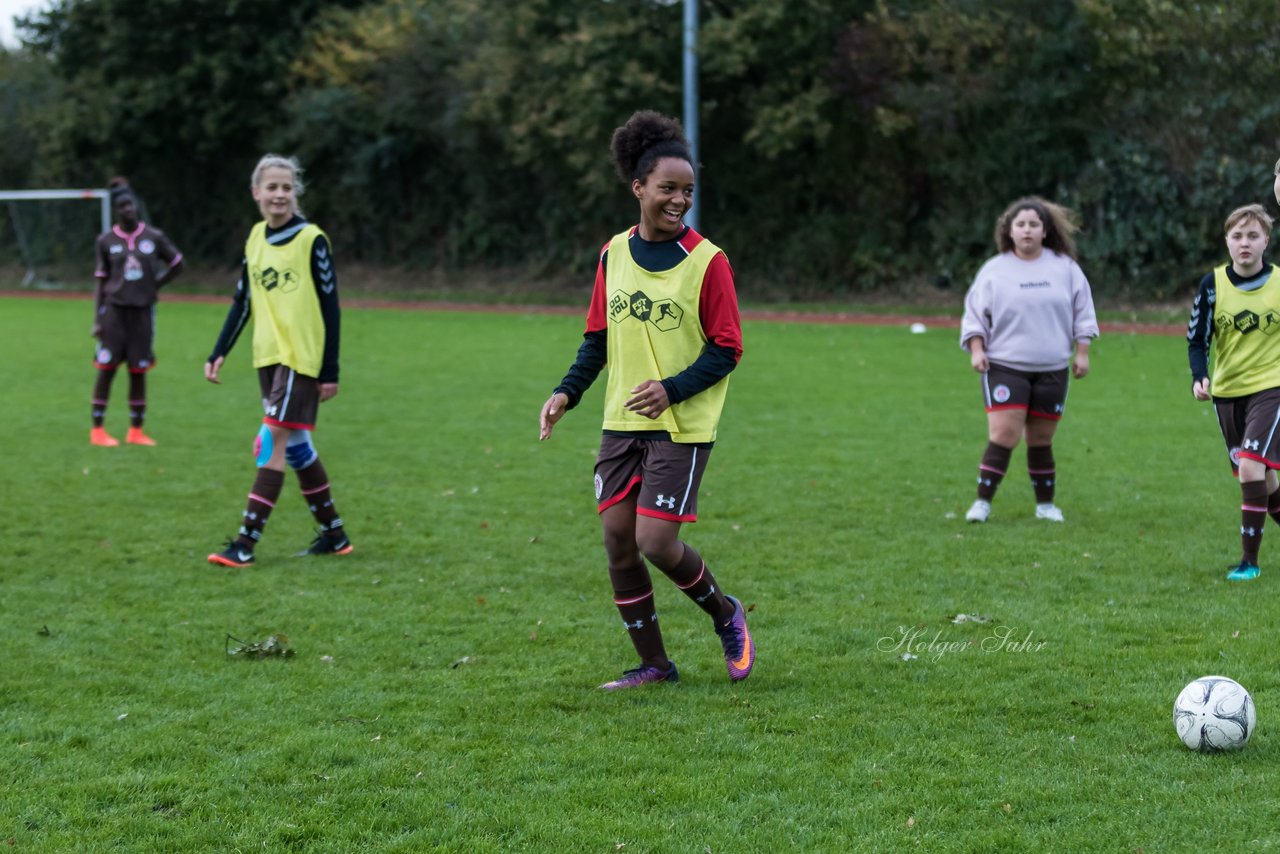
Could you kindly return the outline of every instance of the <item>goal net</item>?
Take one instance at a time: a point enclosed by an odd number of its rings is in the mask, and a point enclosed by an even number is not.
[[[108,190],[93,189],[42,189],[38,190],[0,190],[0,289],[13,286],[55,288],[62,287],[62,281],[91,278],[94,238],[111,227],[111,208]],[[97,202],[86,206],[86,201]]]

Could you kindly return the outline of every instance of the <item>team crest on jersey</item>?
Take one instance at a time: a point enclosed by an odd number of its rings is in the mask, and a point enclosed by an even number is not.
[[[666,332],[677,329],[682,321],[685,312],[677,303],[670,299],[653,300],[642,291],[636,291],[630,295],[620,290],[614,292],[610,297],[608,305],[608,314],[611,321],[618,322],[631,318],[650,323],[660,331]]]
[[[595,496],[598,501],[601,498],[603,490],[603,481],[600,475],[596,474],[594,478],[594,484]]]
[[[1011,398],[1011,390],[1006,384],[998,384],[992,391],[992,398],[995,403],[1005,403]]]
[[[267,291],[272,291],[278,288],[283,293],[288,293],[294,290],[298,284],[298,275],[292,270],[277,271],[274,267],[267,267],[255,274],[255,283]]]
[[[155,243],[149,239],[142,239],[138,245],[138,250],[143,254],[152,254],[155,250]]]

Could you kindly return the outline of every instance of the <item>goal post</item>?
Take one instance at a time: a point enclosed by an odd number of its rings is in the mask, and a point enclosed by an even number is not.
[[[22,260],[27,269],[22,282],[23,287],[28,286],[36,277],[35,262],[24,230],[16,210],[15,202],[58,200],[99,200],[101,223],[100,234],[111,229],[112,216],[109,190],[99,189],[37,189],[35,190],[0,190],[0,201],[7,204]]]

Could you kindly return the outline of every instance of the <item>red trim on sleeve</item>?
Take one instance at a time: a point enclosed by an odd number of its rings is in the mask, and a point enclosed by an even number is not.
[[[698,245],[705,239],[702,235],[691,228],[687,228],[679,239],[679,243],[687,254],[692,252],[694,248]]]
[[[593,291],[587,317],[586,332],[604,331],[607,327],[605,255],[609,248],[611,241],[605,243],[600,252]]]
[[[723,252],[718,252],[708,265],[701,290],[699,310],[704,332],[710,342],[723,347],[731,348],[735,354],[735,361],[740,360],[743,350],[741,323],[732,268]],[[701,242],[701,237],[690,230],[689,234],[698,238],[697,242]]]

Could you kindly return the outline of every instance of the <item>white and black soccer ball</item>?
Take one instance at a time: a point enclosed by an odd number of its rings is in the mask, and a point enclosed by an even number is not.
[[[1221,676],[1206,676],[1195,680],[1186,686],[1175,700],[1173,714],[1174,725],[1181,740],[1190,749],[1205,752],[1236,750],[1245,746],[1253,733],[1256,721],[1255,707],[1251,697],[1245,688],[1232,679]]]

